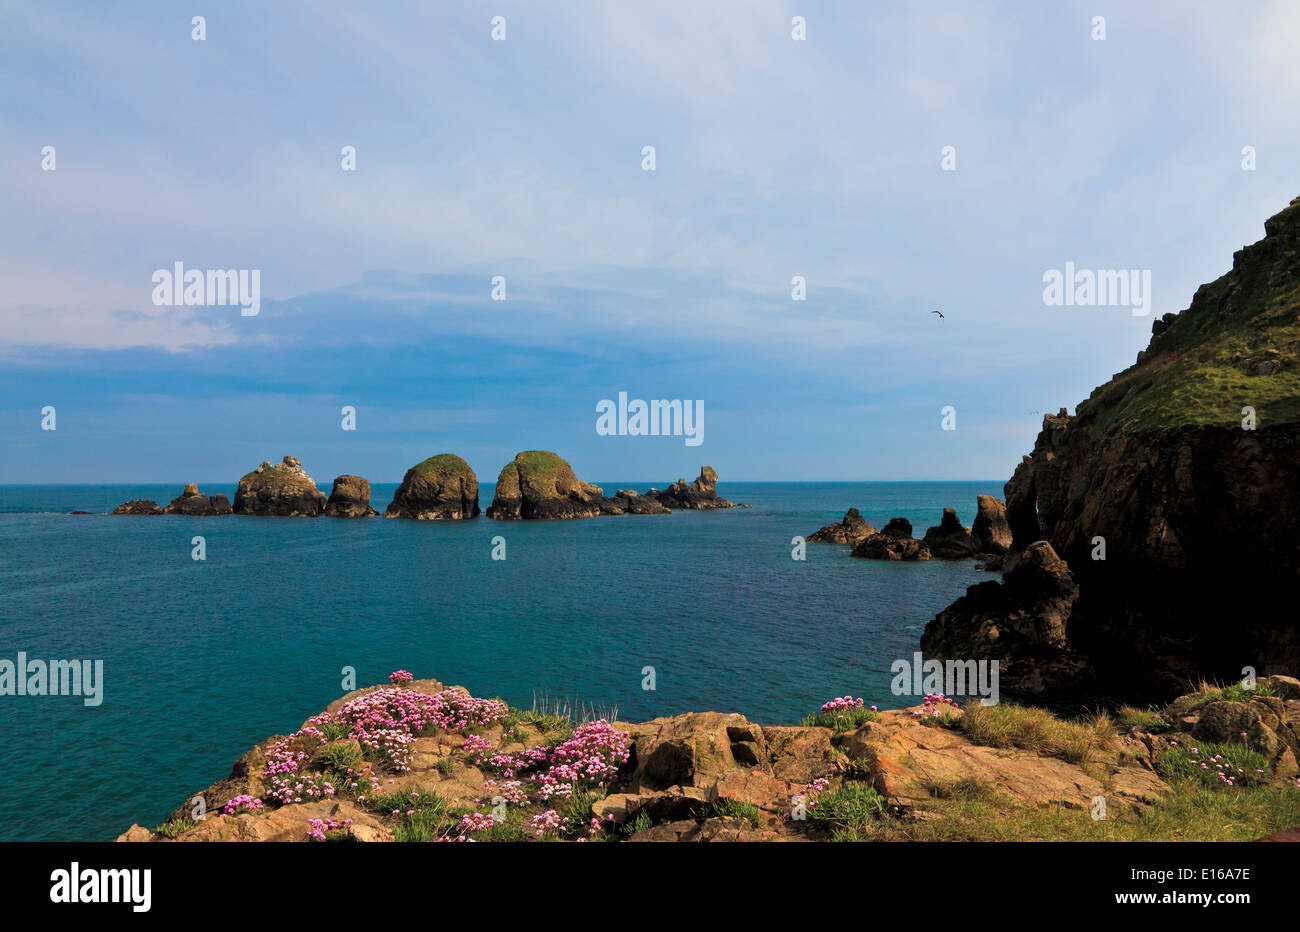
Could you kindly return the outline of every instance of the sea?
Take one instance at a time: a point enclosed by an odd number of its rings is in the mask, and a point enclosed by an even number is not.
[[[796,560],[794,539],[840,519],[851,505],[878,528],[897,515],[910,519],[919,538],[948,505],[969,526],[980,494],[1002,495],[1002,482],[720,483],[719,495],[754,508],[548,522],[423,522],[375,519],[108,516],[113,506],[138,497],[168,503],[184,485],[0,485],[0,659],[103,660],[103,702],[91,708],[78,696],[0,696],[9,774],[0,802],[0,840],[109,841],[136,822],[152,828],[195,793],[227,775],[235,759],[269,735],[290,733],[344,692],[349,669],[358,687],[383,682],[399,668],[527,709],[566,707],[573,715],[639,721],[691,711],[739,712],[763,724],[794,724],[832,697],[851,695],[883,709],[916,704],[916,698],[890,694],[891,663],[912,657],[926,622],[972,585],[993,577],[970,561],[895,563],[849,558],[849,547],[808,543],[805,560]],[[382,513],[397,485],[373,484],[372,505]],[[651,488],[654,481],[598,482],[608,488]],[[227,483],[198,484],[204,494],[235,493]],[[487,509],[494,487],[480,486],[480,506]],[[194,560],[200,536],[206,559]]]

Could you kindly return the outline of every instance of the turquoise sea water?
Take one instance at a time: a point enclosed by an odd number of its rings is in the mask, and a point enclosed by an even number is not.
[[[90,709],[77,697],[0,696],[10,770],[0,802],[0,840],[109,840],[135,821],[153,827],[194,792],[227,775],[234,759],[270,734],[290,732],[341,694],[341,669],[355,666],[358,686],[381,682],[398,667],[529,708],[535,695],[594,705],[629,721],[700,710],[737,711],[764,723],[793,723],[831,697],[852,693],[884,708],[912,704],[889,693],[890,662],[912,656],[925,623],[973,583],[991,578],[971,561],[903,564],[850,559],[847,547],[809,544],[805,562],[791,560],[791,539],[838,519],[853,505],[877,528],[897,514],[911,519],[918,537],[951,505],[969,526],[979,492],[1001,496],[1001,483],[722,483],[718,494],[755,508],[553,522],[421,522],[373,520],[71,516],[69,510],[104,512],[133,497],[168,502],[182,486],[0,486],[0,658],[103,659],[104,702]],[[376,483],[371,502],[381,512],[397,486]],[[192,536],[206,537],[206,562],[191,560]],[[491,560],[492,537],[506,537],[507,560]],[[649,488],[655,482],[599,482],[608,488]],[[656,690],[641,689],[645,666],[655,667]],[[233,487],[199,483],[203,492],[233,494]],[[492,485],[484,485],[480,505],[490,504]]]

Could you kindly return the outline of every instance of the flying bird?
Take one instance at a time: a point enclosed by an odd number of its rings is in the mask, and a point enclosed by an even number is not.
[[[936,314],[942,319],[946,319],[944,315],[939,311],[937,310],[933,310],[932,313]]]

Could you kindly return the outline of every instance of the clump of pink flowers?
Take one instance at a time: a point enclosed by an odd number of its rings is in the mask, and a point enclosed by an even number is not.
[[[526,806],[529,800],[528,793],[520,780],[509,780],[500,784],[492,780],[486,780],[484,784],[484,796],[491,798],[501,797],[508,803],[518,806]]]
[[[845,696],[832,699],[821,706],[821,712],[828,715],[834,712],[845,710],[850,710],[856,708],[861,708],[864,704],[864,700],[860,698],[854,698],[850,696]]]
[[[221,810],[220,815],[227,816],[235,814],[242,809],[246,811],[259,811],[264,809],[263,801],[246,793],[235,797],[228,801]]]
[[[326,833],[343,829],[350,829],[353,819],[347,819],[340,823],[332,819],[313,819],[308,821],[310,826],[307,837],[307,841],[326,841]]]
[[[463,816],[458,827],[462,834],[485,830],[493,827],[497,823],[492,815],[474,812]]]
[[[625,732],[618,731],[606,720],[600,719],[578,727],[570,738],[556,747],[551,754],[551,767],[549,775],[563,782],[603,783],[614,776],[622,764],[626,763],[630,754],[630,736]]]
[[[923,719],[928,718],[939,719],[952,711],[959,710],[958,702],[939,693],[940,694],[927,694],[924,698],[922,708],[913,710],[912,716]]]
[[[488,740],[478,735],[470,735],[465,738],[463,746],[467,759],[471,764],[478,765],[482,763],[491,755],[495,748]]]
[[[389,674],[389,680],[391,684],[400,686],[408,684],[413,681],[413,674],[404,669],[400,669]]]
[[[533,817],[530,822],[530,828],[537,837],[545,837],[548,833],[560,831],[568,826],[568,817],[562,819],[557,811],[553,809],[549,809]]]
[[[507,715],[509,710],[505,703],[497,699],[483,699],[471,696],[462,690],[448,689],[431,696],[431,721],[437,726],[449,731],[459,731],[474,727],[484,727],[494,725]]]

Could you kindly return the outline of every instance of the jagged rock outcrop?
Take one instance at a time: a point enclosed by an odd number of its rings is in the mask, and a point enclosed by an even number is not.
[[[879,531],[864,519],[857,508],[849,508],[842,520],[822,528],[807,537],[807,542],[821,542],[854,545]]]
[[[1066,562],[1079,587],[1061,642],[1054,634],[1040,645],[1045,671],[1026,685],[1040,698],[1080,697],[1087,689],[1136,702],[1168,699],[1198,677],[1236,678],[1246,665],[1262,673],[1293,673],[1300,668],[1300,614],[1295,611],[1295,593],[1300,590],[1300,202],[1299,198],[1265,223],[1266,238],[1235,253],[1231,272],[1198,289],[1186,311],[1157,320],[1149,346],[1137,363],[1095,390],[1075,411],[1046,416],[1035,446],[1006,485],[1006,516],[1012,536],[1011,555],[1043,540]],[[964,626],[969,642],[950,629],[958,602],[927,627],[927,641],[940,657],[997,656],[979,625]],[[1086,658],[1089,676],[1075,675],[1075,656]],[[1005,611],[1015,610],[1010,592],[1000,597]]]
[[[110,513],[114,515],[163,515],[163,509],[155,502],[151,500],[136,499],[129,501],[118,506]]]
[[[871,559],[898,561],[930,560],[931,556],[930,548],[923,542],[912,537],[912,525],[906,518],[896,517],[890,520],[882,531],[868,536],[857,543],[851,551],[850,556]]]
[[[241,478],[235,495],[234,510],[235,514],[262,516],[298,516],[315,517],[323,512],[329,500],[321,493],[296,457],[286,455],[280,463],[274,464],[264,460],[256,469]]]
[[[1046,541],[1039,541],[1008,559],[1003,582],[985,582],[974,586],[927,625],[920,642],[924,656],[948,659],[999,660],[1000,688],[1005,693],[1026,698],[1038,698],[1050,692],[1054,684],[1068,680],[1088,687],[1091,670],[1073,647],[1068,636],[1069,620],[1080,590],[1068,566]]]
[[[408,469],[384,514],[384,518],[402,518],[420,520],[460,520],[474,518],[480,513],[478,501],[478,481],[475,473],[465,460],[455,454],[446,453],[433,456]]]
[[[971,530],[962,525],[953,508],[944,508],[940,525],[928,528],[923,541],[933,557],[941,559],[964,559],[972,557],[976,554],[976,548],[972,538]]]
[[[642,515],[649,514],[670,514],[671,510],[654,499],[633,490],[621,489],[616,492],[615,499],[621,503],[622,510],[628,514]]]
[[[977,551],[982,554],[998,555],[1005,554],[1011,546],[1012,534],[1007,519],[1005,502],[990,495],[977,495],[977,514],[971,529],[971,537]]]
[[[378,514],[370,504],[370,496],[371,490],[369,481],[361,477],[353,475],[342,475],[334,479],[331,492],[324,511],[327,516],[348,518],[359,517],[370,517]]]
[[[619,514],[624,512],[617,504],[607,502],[600,487],[579,480],[568,463],[551,451],[523,451],[504,467],[498,477],[493,503],[487,511],[487,517],[500,520],[538,519],[553,520],[594,517],[601,514]]]
[[[196,484],[190,483],[185,486],[181,495],[171,501],[163,510],[163,514],[177,514],[189,516],[215,516],[232,514],[232,509],[228,499],[224,494],[207,496],[199,492]]]
[[[644,494],[670,509],[704,510],[709,509],[721,509],[737,507],[735,503],[718,497],[716,493],[718,475],[712,466],[706,465],[701,468],[701,474],[689,485],[684,478],[673,483],[665,490],[650,489]]]

